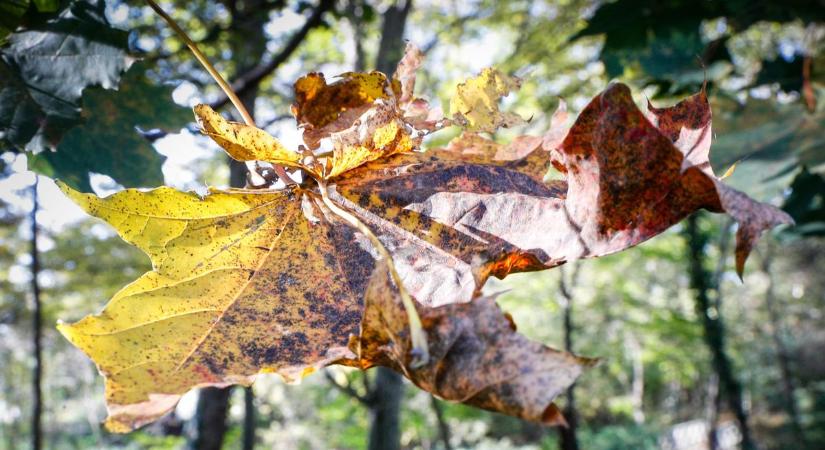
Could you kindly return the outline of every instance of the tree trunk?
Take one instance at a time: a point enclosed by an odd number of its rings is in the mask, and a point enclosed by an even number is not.
[[[196,433],[193,440],[190,444],[191,450],[221,450],[224,437],[226,430],[226,417],[229,406],[229,401],[231,393],[231,388],[223,388],[207,387],[200,390],[196,413]]]
[[[368,445],[369,450],[395,450],[400,449],[400,408],[404,390],[403,380],[399,374],[387,368],[378,367],[374,385],[371,395],[371,408],[372,420]],[[389,7],[384,14],[381,39],[376,62],[376,69],[389,75],[393,73],[403,51],[403,37],[406,20],[412,6],[412,0],[407,0],[401,5],[397,2]]]
[[[787,412],[791,420],[792,429],[803,448],[807,446],[794,394],[796,388],[791,367],[791,360],[790,353],[783,338],[784,328],[781,317],[776,305],[777,301],[774,290],[774,279],[771,264],[773,255],[768,245],[768,251],[762,255],[762,269],[768,279],[768,283],[765,294],[765,302],[769,317],[771,328],[771,334],[776,350],[777,361],[782,379],[781,386],[784,401]]]
[[[632,401],[634,422],[640,425],[645,422],[645,416],[643,407],[644,399],[644,363],[642,357],[642,348],[638,340],[634,334],[629,333],[626,341],[628,350],[630,354],[632,365],[631,399]]]
[[[430,396],[431,404],[434,414],[435,414],[439,432],[439,436],[444,446],[444,450],[452,450],[452,446],[450,440],[451,433],[450,428],[444,417],[442,408],[438,399],[432,395]]]
[[[413,0],[398,0],[385,11],[383,15],[383,19],[381,39],[376,60],[376,69],[388,75],[393,73],[397,64],[403,55],[405,46],[403,40],[404,31],[408,15],[412,8]]]
[[[33,307],[32,336],[33,340],[34,362],[32,377],[32,450],[38,450],[42,449],[42,432],[41,428],[42,404],[42,389],[41,385],[42,371],[42,345],[41,338],[42,318],[40,288],[38,277],[40,272],[39,254],[37,244],[38,235],[37,214],[39,208],[38,199],[38,179],[35,175],[35,180],[31,190],[32,194],[31,227],[31,284]]]
[[[256,411],[254,401],[254,393],[251,386],[244,388],[244,418],[243,427],[242,450],[253,450],[255,446],[255,431]]]
[[[368,450],[400,450],[400,410],[403,393],[403,380],[397,372],[384,367],[378,367],[372,394],[371,411],[372,418],[368,446]]]
[[[741,384],[734,373],[730,359],[726,352],[725,345],[725,332],[720,307],[712,308],[710,294],[712,290],[718,291],[718,286],[712,286],[713,282],[712,276],[705,266],[705,248],[708,242],[708,236],[699,227],[699,216],[695,214],[688,218],[686,225],[686,236],[688,247],[690,283],[695,295],[697,313],[701,318],[704,331],[705,342],[712,355],[713,367],[718,376],[720,387],[723,391],[729,407],[738,421],[742,438],[742,450],[754,450],[758,448],[752,438],[748,422],[748,417],[743,405],[743,396]]]
[[[570,287],[564,279],[565,271],[560,268],[560,277],[559,292],[561,296],[561,302],[563,310],[563,323],[564,347],[567,352],[573,352],[573,336],[574,332],[573,317],[573,297],[571,289],[576,284],[579,266],[576,265],[571,276]],[[567,426],[558,428],[560,440],[560,450],[578,450],[579,448],[576,434],[577,420],[577,416],[575,396],[575,382],[566,390],[566,403],[562,412],[567,422]]]

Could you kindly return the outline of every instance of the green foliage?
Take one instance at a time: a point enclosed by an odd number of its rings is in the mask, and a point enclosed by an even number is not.
[[[32,151],[42,151],[52,147],[62,133],[79,118],[78,104],[84,88],[95,85],[113,89],[130,61],[126,51],[128,44],[128,33],[110,27],[103,14],[103,3],[94,4],[75,0],[70,6],[55,16],[9,36],[7,46],[2,49],[3,71],[3,96],[16,102],[3,101],[0,111],[0,131],[13,131],[4,138],[4,147],[23,147]]]
[[[659,86],[659,93],[671,95],[694,91],[705,81],[721,81],[726,74],[725,70],[734,60],[728,51],[727,42],[730,37],[761,21],[786,22],[801,21],[805,24],[825,21],[825,11],[817,0],[770,1],[756,3],[744,0],[719,2],[710,0],[671,0],[656,2],[641,0],[621,0],[600,5],[583,30],[570,39],[576,39],[588,36],[605,35],[601,58],[609,76],[614,77],[630,72],[648,84]],[[785,82],[785,87],[795,87],[787,82],[786,68],[778,69],[779,62],[765,65],[759,76],[759,83]],[[702,25],[722,18],[722,34],[711,39],[702,32]],[[795,78],[801,80],[801,64]]]
[[[651,426],[635,425],[615,426],[607,426],[596,429],[586,428],[583,429],[580,436],[580,447],[586,449],[615,450],[633,449],[638,450],[655,450],[659,448],[658,441],[659,431]]]
[[[793,217],[796,223],[795,227],[784,231],[784,235],[792,237],[825,236],[825,178],[821,174],[813,173],[804,168],[797,174],[790,186],[790,193],[785,200],[783,209]]]
[[[0,150],[27,151],[34,153],[33,168],[82,189],[89,190],[89,172],[107,174],[124,186],[149,186],[163,183],[161,168],[163,159],[140,132],[156,129],[175,132],[191,121],[191,113],[171,101],[172,87],[154,83],[145,76],[147,65],[132,65],[133,58],[127,53],[129,33],[110,26],[104,15],[105,3],[75,0],[58,13],[33,15],[24,28],[9,35],[8,45],[0,50]],[[40,11],[49,11],[57,5],[51,1],[36,2]]]
[[[123,77],[117,91],[96,87],[85,89],[82,100],[83,122],[67,131],[58,145],[56,152],[43,153],[43,157],[50,167],[59,168],[55,174],[66,182],[82,189],[88,187],[88,172],[107,174],[125,186],[155,186],[163,183],[161,168],[164,158],[156,152],[149,141],[140,134],[139,130],[154,130],[177,131],[191,121],[191,111],[170,101],[172,86],[154,85],[145,77],[145,67],[141,64],[134,64]]]

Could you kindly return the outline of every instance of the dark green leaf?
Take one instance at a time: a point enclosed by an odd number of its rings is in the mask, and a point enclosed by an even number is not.
[[[121,73],[127,68],[131,60],[126,53],[128,46],[128,33],[110,27],[103,15],[103,9],[85,2],[75,2],[56,18],[35,29],[26,30],[9,36],[9,46],[3,50],[3,57],[9,65],[15,67],[27,86],[32,97],[48,115],[57,115],[70,118],[78,116],[77,103],[84,88],[94,85],[112,89],[116,86]]]
[[[59,0],[33,0],[33,4],[34,3],[37,10],[44,13],[53,12],[57,11],[60,3]]]
[[[156,86],[146,79],[144,66],[136,63],[124,76],[117,91],[95,87],[86,89],[83,96],[83,123],[69,130],[60,142],[56,152],[45,153],[44,158],[55,168],[56,176],[82,189],[88,186],[88,172],[102,173],[110,176],[126,187],[157,185],[163,183],[161,168],[163,157],[156,152],[149,141],[140,134],[138,130],[162,129],[168,131],[178,131],[194,118],[190,110],[172,103],[171,96],[172,86]]]
[[[29,6],[29,0],[5,0],[0,3],[0,41],[16,29]]]
[[[25,150],[36,152],[53,149],[65,131],[78,123],[80,116],[78,103],[84,88],[95,85],[111,88],[117,85],[120,75],[132,60],[126,53],[128,33],[110,27],[103,14],[103,4],[76,1],[51,19],[33,21],[30,28],[14,33],[8,37],[8,46],[0,50],[0,97],[3,101],[0,105],[0,149]]]
[[[793,217],[797,226],[789,228],[783,231],[783,235],[790,237],[825,236],[825,178],[821,175],[809,172],[805,167],[796,177],[790,185],[791,191],[782,208]]]
[[[31,140],[40,127],[39,122],[45,118],[39,106],[32,98],[24,82],[19,76],[17,72],[0,58],[0,142],[5,141],[6,145],[0,147],[10,146],[23,147]]]

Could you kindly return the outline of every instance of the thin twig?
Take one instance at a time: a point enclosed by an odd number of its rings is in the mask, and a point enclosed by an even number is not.
[[[390,274],[398,290],[408,317],[412,347],[411,353],[412,359],[410,367],[414,369],[425,365],[429,360],[428,344],[424,334],[421,320],[415,307],[414,301],[405,288],[395,267],[391,254],[372,231],[359,219],[330,200],[325,182],[319,180],[319,188],[324,204],[333,212],[358,230],[368,238],[389,267]]]

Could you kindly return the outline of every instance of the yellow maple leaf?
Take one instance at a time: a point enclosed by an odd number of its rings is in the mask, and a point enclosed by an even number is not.
[[[498,104],[500,99],[520,87],[521,80],[507,75],[494,68],[486,68],[478,76],[467,80],[457,86],[456,93],[450,101],[450,114],[456,121],[470,131],[492,132],[501,127],[511,127],[525,122],[523,118],[513,113],[500,111]]]
[[[106,424],[113,430],[128,430],[148,422],[166,412],[168,400],[202,384],[250,383],[253,375],[261,371],[277,371],[288,378],[347,355],[348,335],[357,331],[361,297],[351,292],[354,278],[367,278],[372,267],[371,257],[353,243],[351,228],[322,214],[309,198],[297,202],[284,192],[213,191],[203,198],[164,187],[147,192],[126,190],[106,198],[80,193],[61,183],[61,190],[88,212],[114,225],[121,237],[149,254],[154,269],[119,291],[99,315],[89,316],[74,324],[59,324],[59,330],[73,343],[92,358],[106,378],[106,393],[110,414]],[[316,223],[311,223],[302,209],[315,211]],[[344,268],[337,261],[340,256],[355,266]],[[358,271],[359,262],[367,266]]]

